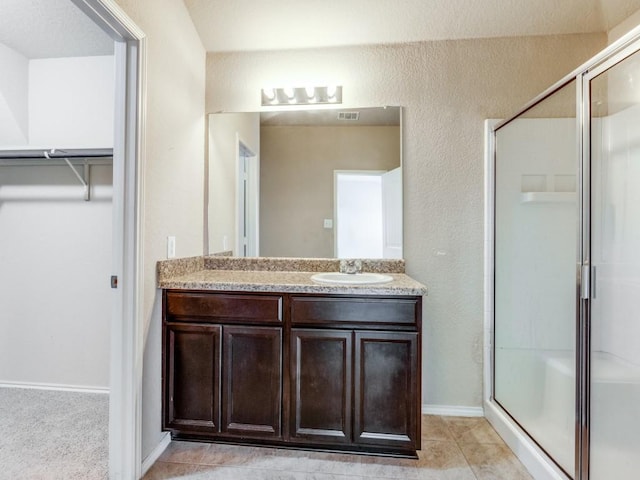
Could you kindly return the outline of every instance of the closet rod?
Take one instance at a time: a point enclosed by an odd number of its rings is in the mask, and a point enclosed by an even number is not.
[[[113,149],[109,148],[104,148],[100,149],[96,148],[86,149],[48,149],[0,150],[0,159],[45,159],[84,158],[109,157],[113,157]]]

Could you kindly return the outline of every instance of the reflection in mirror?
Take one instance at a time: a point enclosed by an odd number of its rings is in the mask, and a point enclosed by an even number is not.
[[[402,258],[401,106],[380,108],[296,110],[255,113],[221,113],[208,115],[209,146],[208,150],[209,172],[208,239],[209,255],[224,252],[238,256],[325,258]]]

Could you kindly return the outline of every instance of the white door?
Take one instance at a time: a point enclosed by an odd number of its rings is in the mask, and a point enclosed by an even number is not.
[[[391,258],[398,259],[402,258],[403,225],[402,206],[402,169],[399,167],[381,175],[382,199],[383,254],[383,258]]]
[[[337,258],[383,258],[382,182],[381,176],[383,172],[375,171],[335,171],[334,176],[335,202],[335,253]]]
[[[238,139],[238,167],[236,241],[236,255],[244,257],[254,257],[259,255],[259,164],[257,155],[242,141]]]

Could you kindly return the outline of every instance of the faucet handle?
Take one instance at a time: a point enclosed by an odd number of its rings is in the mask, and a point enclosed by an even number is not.
[[[355,259],[340,259],[340,273],[353,274],[360,273],[362,270],[362,264],[361,260]]]

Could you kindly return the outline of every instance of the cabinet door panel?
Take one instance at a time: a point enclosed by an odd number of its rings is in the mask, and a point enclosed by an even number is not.
[[[383,445],[401,448],[415,448],[418,444],[418,394],[417,387],[418,333],[391,333],[355,332],[354,442],[360,444]]]
[[[282,378],[282,360],[281,345],[282,329],[278,327],[247,327],[223,326],[223,395],[222,410],[223,420],[222,431],[229,434],[250,437],[265,437],[274,438],[281,437],[281,400]]]
[[[166,330],[166,348],[168,352],[165,368],[165,424],[167,428],[198,432],[219,432],[219,394],[220,326],[180,325],[167,325]]]
[[[291,336],[291,372],[292,406],[291,437],[301,440],[306,439],[336,443],[351,443],[352,332],[348,331],[332,331],[292,329]]]

